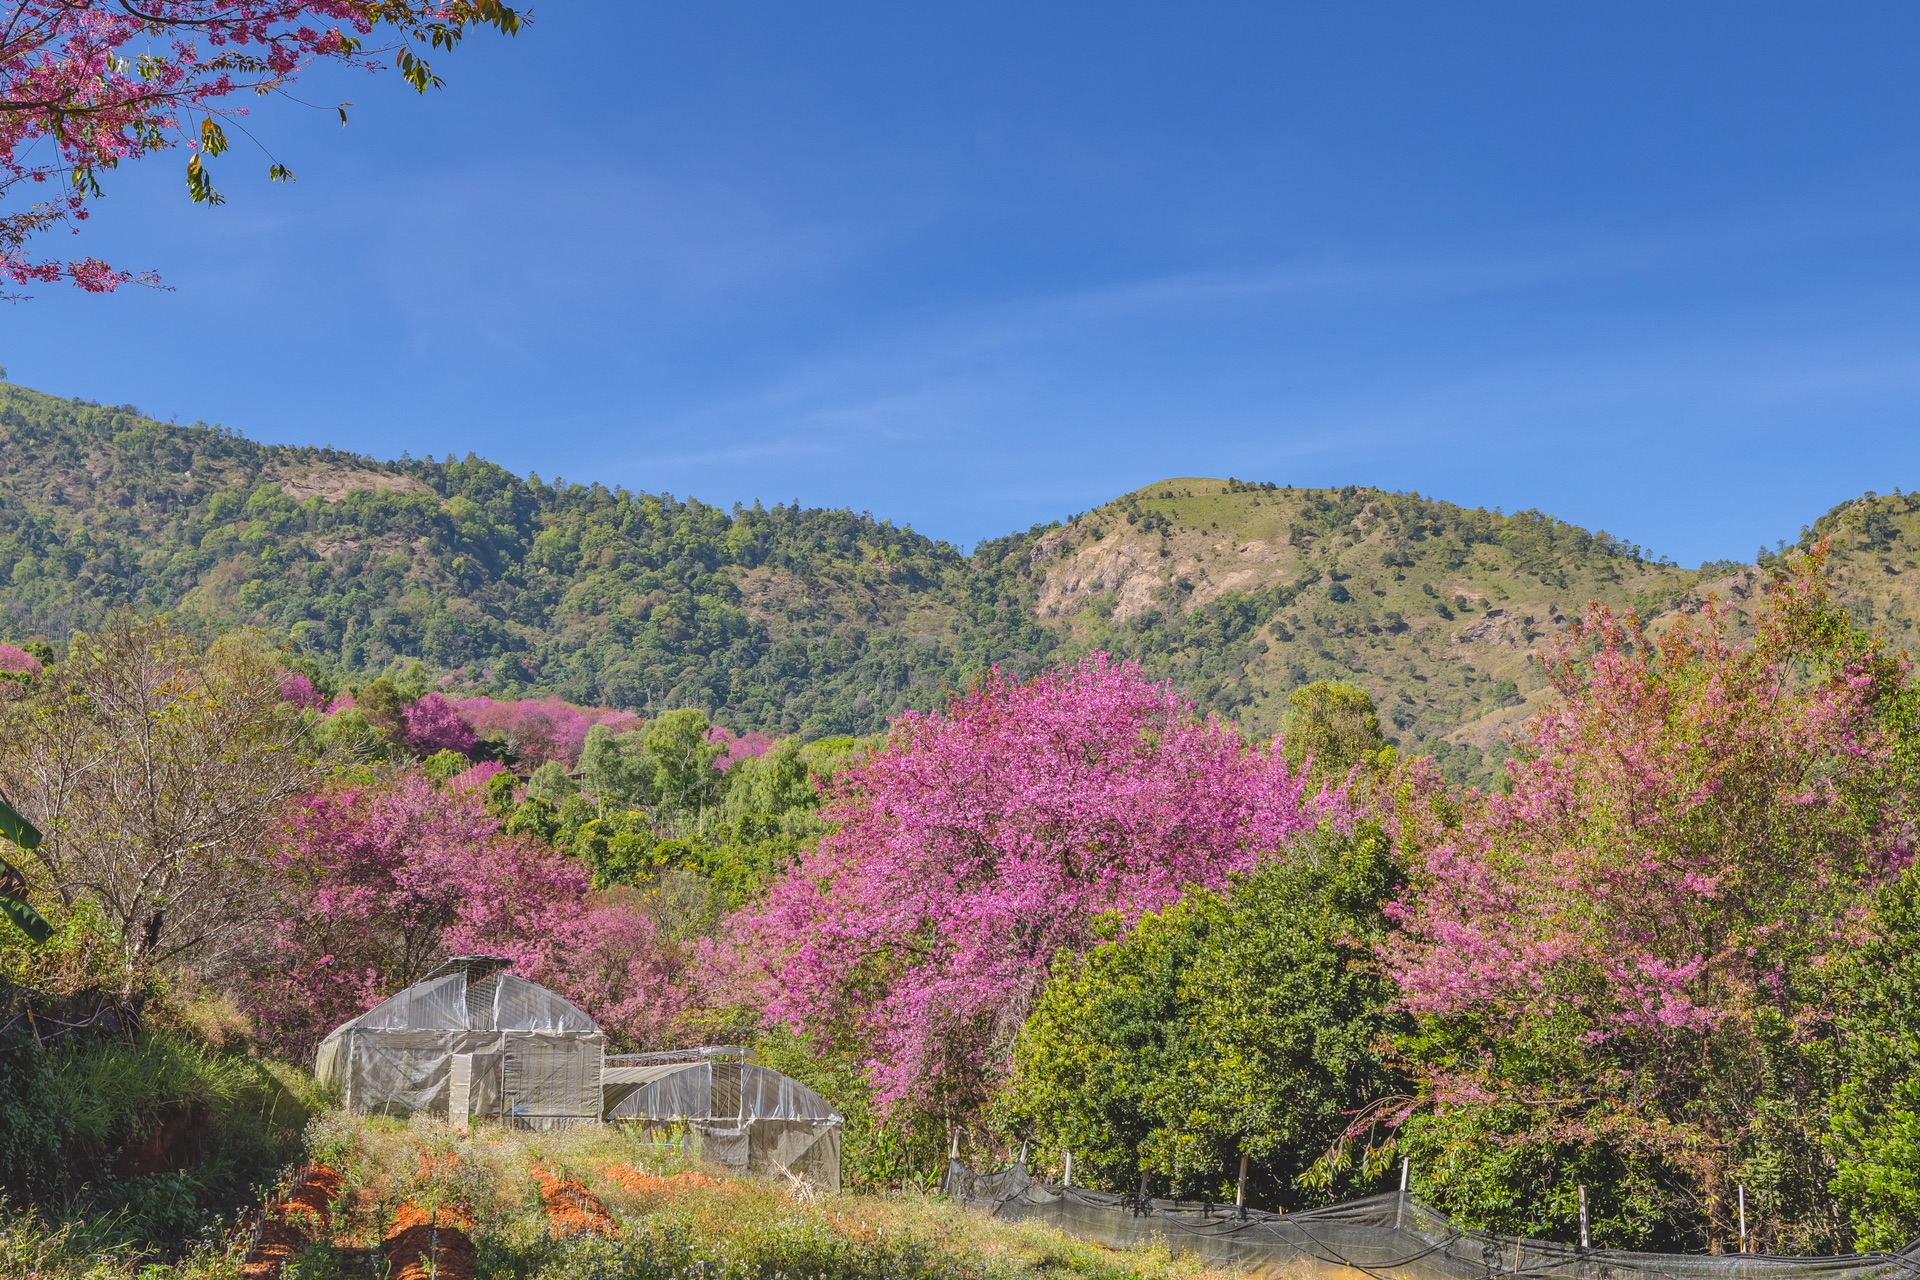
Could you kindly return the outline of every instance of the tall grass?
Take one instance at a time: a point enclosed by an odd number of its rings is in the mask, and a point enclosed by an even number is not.
[[[1033,1280],[1194,1280],[1205,1273],[1196,1264],[1153,1250],[1118,1253],[1033,1225],[998,1223],[923,1194],[822,1194],[760,1180],[708,1177],[626,1184],[607,1171],[622,1165],[660,1176],[688,1171],[682,1155],[608,1125],[533,1134],[484,1126],[469,1131],[424,1121],[361,1120],[336,1114],[317,1119],[309,1135],[311,1155],[347,1175],[334,1230],[345,1243],[375,1247],[401,1203],[427,1208],[456,1202],[473,1218],[479,1276],[487,1280]],[[535,1165],[576,1177],[604,1202],[620,1229],[619,1236],[554,1239],[531,1172]],[[288,1280],[342,1280],[352,1271],[315,1253]]]
[[[238,1054],[220,1054],[169,1033],[150,1033],[132,1042],[101,1040],[46,1049],[25,1038],[0,1043],[0,1195],[15,1205],[28,1205],[86,1249],[131,1248],[153,1257],[173,1256],[201,1241],[213,1223],[250,1204],[286,1163],[298,1156],[303,1125],[321,1102],[310,1080],[292,1067]],[[129,1151],[144,1142],[154,1146],[143,1168],[130,1160]]]

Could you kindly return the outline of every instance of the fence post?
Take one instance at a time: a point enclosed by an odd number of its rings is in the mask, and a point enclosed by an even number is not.
[[[1580,1184],[1578,1189],[1579,1195],[1579,1211],[1580,1243],[1581,1249],[1590,1248],[1589,1212],[1587,1188],[1585,1184]]]
[[[1744,1254],[1748,1253],[1749,1249],[1745,1191],[1744,1184],[1738,1184],[1738,1201],[1740,1244],[1740,1252]]]
[[[1240,1157],[1237,1188],[1235,1204],[1237,1209],[1241,1211],[1241,1216],[1244,1216],[1245,1195],[1249,1161],[1247,1154],[1243,1151]]]
[[[1400,1184],[1400,1192],[1396,1204],[1395,1231],[1402,1229],[1410,1177],[1410,1158],[1403,1156]]]
[[[1073,1156],[1070,1150],[1066,1153],[1065,1169],[1063,1179],[1063,1187],[1069,1187],[1073,1184],[1071,1182],[1073,1163]]]

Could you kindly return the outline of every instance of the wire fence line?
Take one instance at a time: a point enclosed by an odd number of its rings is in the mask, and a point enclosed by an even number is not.
[[[1920,1280],[1920,1242],[1899,1253],[1809,1258],[1757,1254],[1677,1255],[1582,1247],[1459,1228],[1442,1214],[1404,1192],[1387,1193],[1317,1209],[1281,1214],[1192,1201],[1142,1200],[1036,1180],[1020,1165],[994,1174],[977,1174],[954,1159],[949,1164],[942,1188],[951,1199],[1004,1220],[1038,1222],[1117,1249],[1157,1244],[1267,1280],[1494,1280],[1504,1277],[1562,1280]]]

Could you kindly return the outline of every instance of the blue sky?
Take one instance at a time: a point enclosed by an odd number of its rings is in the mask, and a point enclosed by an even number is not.
[[[263,157],[237,146],[217,171],[228,205],[190,207],[174,156],[119,172],[78,246],[164,275],[172,290],[91,297],[51,289],[0,312],[0,359],[16,382],[281,441],[327,443],[386,456],[478,452],[516,470],[731,501],[850,505],[962,544],[1088,508],[1165,475],[1206,475],[1411,489],[1471,505],[1541,508],[1688,562],[1749,555],[1861,490],[1920,486],[1920,9],[1910,5],[1630,4],[649,4],[546,0],[518,40],[479,37],[441,65],[450,87],[418,99],[394,78],[332,75],[305,86],[311,101],[353,100],[352,122],[280,103],[258,112],[252,127],[300,181],[269,187]]]

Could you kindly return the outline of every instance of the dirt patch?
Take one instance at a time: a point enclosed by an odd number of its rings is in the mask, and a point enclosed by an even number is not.
[[[576,1178],[536,1166],[531,1170],[538,1185],[553,1237],[557,1240],[586,1233],[618,1238],[619,1228],[608,1214],[603,1203]]]
[[[354,491],[382,491],[411,492],[422,490],[427,486],[412,477],[347,467],[321,467],[298,474],[274,477],[282,490],[297,502],[316,497],[328,503],[340,501]]]
[[[195,1103],[168,1109],[161,1114],[150,1132],[123,1147],[115,1159],[113,1172],[122,1177],[134,1177],[184,1169],[198,1159],[209,1122],[209,1113],[204,1105]]]
[[[1107,597],[1114,620],[1124,622],[1162,606],[1170,584],[1183,583],[1183,607],[1205,606],[1228,590],[1250,592],[1298,579],[1302,558],[1285,542],[1179,528],[1165,538],[1144,534],[1122,525],[1078,546],[1064,537],[1066,529],[1050,537],[1035,567],[1045,570],[1035,607],[1041,619],[1070,617],[1098,595]]]
[[[719,1185],[716,1179],[697,1172],[688,1171],[665,1177],[649,1174],[626,1165],[617,1164],[606,1168],[605,1175],[627,1191],[650,1202],[660,1202],[676,1199],[694,1189]]]
[[[1474,644],[1499,645],[1516,650],[1523,648],[1540,634],[1534,629],[1535,618],[1531,615],[1516,614],[1502,608],[1489,608],[1483,617],[1467,625],[1450,640],[1453,645]]]
[[[337,1171],[323,1165],[309,1167],[286,1198],[268,1207],[259,1239],[239,1269],[243,1280],[274,1280],[292,1256],[312,1239],[326,1239],[330,1232],[330,1206],[341,1190],[343,1179]]]
[[[457,1206],[444,1206],[431,1214],[411,1201],[401,1206],[384,1241],[390,1280],[474,1280],[476,1255],[469,1232],[474,1226],[471,1216]]]

